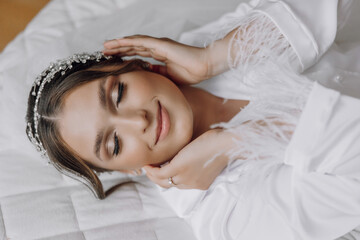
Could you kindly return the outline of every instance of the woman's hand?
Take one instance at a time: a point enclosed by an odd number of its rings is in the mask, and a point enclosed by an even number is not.
[[[228,159],[226,152],[233,147],[233,139],[234,135],[228,132],[225,132],[219,129],[212,129],[201,135],[186,146],[170,161],[170,163],[160,168],[159,167],[145,166],[144,168],[149,179],[162,187],[167,188],[174,186],[181,189],[200,189],[207,190],[214,180],[222,171],[227,165]],[[169,180],[170,176],[175,185],[170,185]]]
[[[104,47],[103,53],[107,55],[132,56],[137,55],[144,57],[150,57],[161,62],[165,63],[165,66],[161,65],[151,65],[150,67],[153,71],[168,77],[175,82],[179,84],[195,84],[212,77],[210,60],[207,52],[207,48],[200,48],[182,44],[167,38],[157,38],[141,35],[135,35],[128,37],[106,41]]]

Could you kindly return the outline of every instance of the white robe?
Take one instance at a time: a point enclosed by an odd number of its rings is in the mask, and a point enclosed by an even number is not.
[[[161,189],[163,195],[176,212],[190,223],[199,240],[222,239],[308,239],[325,240],[338,238],[360,226],[360,75],[355,72],[360,70],[360,64],[353,64],[354,59],[360,60],[358,44],[349,45],[357,54],[353,53],[341,58],[344,49],[333,43],[338,29],[343,27],[349,14],[350,1],[323,0],[283,1],[253,1],[248,4],[240,4],[236,11],[226,15],[218,21],[207,25],[183,36],[183,42],[198,45],[203,45],[223,36],[232,29],[247,23],[248,16],[266,16],[277,28],[291,47],[282,52],[285,45],[280,44],[280,55],[285,52],[292,68],[299,72],[303,72],[303,76],[288,72],[278,73],[272,62],[278,60],[267,56],[268,52],[259,51],[254,61],[247,57],[240,56],[236,65],[231,58],[229,64],[235,66],[233,70],[197,86],[221,97],[232,99],[248,99],[255,104],[238,113],[229,123],[223,123],[222,127],[236,127],[240,135],[252,138],[245,147],[252,148],[252,153],[247,161],[239,160],[229,165],[214,182],[208,191],[171,189],[167,190]],[[284,136],[277,138],[275,133],[268,138],[267,134],[251,136],[251,131],[241,123],[252,118],[262,119],[267,116],[275,116],[279,111],[283,111],[279,118],[287,121],[294,132],[291,137]],[[270,157],[258,160],[261,153]],[[279,128],[277,133],[282,133],[287,130]],[[262,109],[266,112],[263,116],[259,116]],[[278,46],[271,45],[271,51]],[[262,68],[252,68],[253,64]]]

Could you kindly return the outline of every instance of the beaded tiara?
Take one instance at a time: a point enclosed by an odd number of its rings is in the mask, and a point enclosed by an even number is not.
[[[31,93],[35,98],[33,113],[33,126],[31,122],[27,122],[27,127],[26,131],[29,138],[36,148],[41,154],[45,158],[49,159],[46,151],[40,139],[38,129],[39,122],[42,116],[38,113],[38,106],[45,84],[51,82],[59,72],[61,75],[65,75],[69,70],[73,68],[73,63],[80,63],[84,64],[88,61],[95,61],[100,62],[100,60],[110,58],[109,56],[105,56],[102,52],[95,52],[93,53],[85,53],[75,54],[67,58],[58,60],[54,63],[50,63],[49,67],[44,70],[40,75],[36,77],[31,89]]]

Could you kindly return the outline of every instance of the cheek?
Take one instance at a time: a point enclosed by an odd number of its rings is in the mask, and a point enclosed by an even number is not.
[[[152,157],[152,152],[145,143],[139,140],[135,139],[128,138],[122,145],[123,149],[121,153],[121,166],[118,166],[122,169],[129,169],[140,168],[147,164],[149,164],[149,162],[153,156]]]
[[[129,93],[132,94],[142,96],[143,98],[147,98],[147,96],[152,96],[155,92],[157,88],[156,85],[157,85],[156,82],[155,82],[151,80],[145,80],[139,79],[141,80],[133,81],[131,84],[131,90],[129,85]]]

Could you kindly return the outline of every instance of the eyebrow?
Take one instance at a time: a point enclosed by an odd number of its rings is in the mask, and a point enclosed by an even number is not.
[[[98,93],[100,104],[103,109],[106,109],[107,105],[106,91],[105,88],[106,78],[105,78],[101,80],[99,84],[99,88]]]
[[[105,78],[100,81],[98,91],[98,95],[100,104],[103,109],[106,109],[107,105],[105,85],[106,81],[106,78]],[[98,159],[102,160],[100,157],[100,152],[102,140],[104,136],[104,130],[102,129],[97,133],[94,146],[94,152]]]

